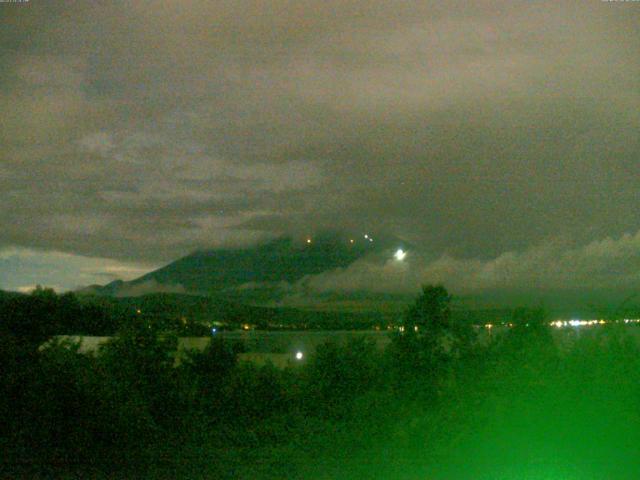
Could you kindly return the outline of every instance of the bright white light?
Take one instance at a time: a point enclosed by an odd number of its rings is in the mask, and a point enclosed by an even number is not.
[[[397,259],[395,260],[402,261],[406,256],[406,252],[405,252],[401,249],[399,249],[395,252],[394,257]]]
[[[370,238],[369,237],[368,234],[365,234],[364,237],[366,239]]]
[[[217,332],[217,328],[213,327],[211,330],[212,334],[215,334]]]
[[[301,351],[297,351],[299,352],[296,352],[295,357],[297,360],[302,360],[304,355],[303,354]]]
[[[307,238],[306,243],[309,244],[313,241],[309,238]]]

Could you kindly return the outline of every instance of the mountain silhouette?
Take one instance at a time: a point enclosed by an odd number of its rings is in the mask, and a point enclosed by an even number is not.
[[[392,237],[358,236],[332,232],[322,232],[312,237],[306,238],[281,237],[256,246],[241,248],[225,248],[197,251],[129,282],[118,280],[102,287],[92,285],[84,292],[110,296],[133,296],[156,292],[173,293],[187,293],[207,295],[223,292],[229,293],[233,297],[249,297],[259,291],[261,299],[253,298],[254,302],[267,299],[283,285],[292,284],[309,275],[314,275],[340,268],[344,268],[366,255],[383,253],[405,244]]]

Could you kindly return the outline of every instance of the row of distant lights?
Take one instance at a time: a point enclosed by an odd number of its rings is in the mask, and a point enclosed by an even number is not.
[[[398,331],[402,333],[403,332],[405,332],[405,326],[402,326],[402,325],[398,327]],[[417,332],[419,331],[419,327],[417,325],[413,327],[413,329],[416,333]]]
[[[364,234],[364,239],[370,241],[368,242],[373,242],[373,238],[367,234]],[[312,238],[307,238],[306,241],[307,244],[311,244],[312,242]],[[354,239],[350,239],[349,241],[351,244],[355,243],[355,241]]]
[[[573,319],[571,320],[557,320],[550,323],[549,325],[559,328],[570,326],[574,327],[581,326],[586,326],[601,325],[610,323],[604,320],[581,320]],[[304,353],[301,351],[297,351],[294,356],[297,361],[302,361],[304,358]],[[626,324],[633,323],[640,323],[640,319],[624,319],[622,322]],[[494,325],[490,323],[483,325],[487,329],[491,329]],[[399,326],[398,328],[399,332],[405,332],[405,326]],[[419,327],[414,325],[413,329],[415,332],[419,332]],[[512,328],[514,323],[509,323],[505,325]],[[217,329],[212,327],[212,333],[216,333]],[[243,329],[247,329],[247,325],[243,325]],[[619,321],[614,322],[619,324]],[[526,324],[527,327],[530,324]]]
[[[622,323],[626,324],[635,323],[640,323],[640,319],[627,319],[612,321],[608,321],[603,319],[595,320],[596,319],[589,320],[585,320],[574,319],[570,320],[557,320],[549,324],[558,328],[570,326],[574,327],[583,326],[603,325],[609,323]]]
[[[602,325],[610,323],[622,323],[626,324],[635,323],[640,323],[640,319],[628,319],[613,321],[607,321],[602,319],[598,320],[581,320],[573,319],[571,320],[557,320],[549,323],[549,325],[557,328],[587,326]],[[491,329],[497,325],[490,323],[482,325],[486,329]],[[513,323],[498,324],[510,328],[515,327]],[[402,325],[397,327],[399,332],[405,332],[406,327]],[[242,330],[248,330],[251,328],[247,323],[242,326]],[[419,332],[419,327],[414,325],[413,329],[415,332]],[[391,324],[386,328],[389,330],[393,330],[394,328]],[[217,329],[215,327],[211,329],[212,333],[216,333]],[[529,322],[524,325],[529,327]]]
[[[581,320],[579,319],[572,319],[570,320],[556,320],[549,323],[549,326],[558,328],[569,327],[591,326],[598,325],[604,325],[610,323],[622,323],[627,324],[636,323],[640,323],[640,319],[626,319],[613,321],[609,321],[602,319]],[[495,324],[487,323],[483,328],[489,329],[493,328]],[[514,327],[513,323],[503,324],[503,326]],[[525,326],[529,326],[528,322]]]
[[[636,323],[640,323],[640,319],[626,319],[613,321],[609,321],[602,319],[581,320],[577,319],[572,319],[570,320],[556,320],[549,323],[549,325],[557,328],[586,326],[603,325],[610,323],[622,323],[627,324]],[[495,326],[491,322],[483,325],[485,329],[491,329]],[[251,326],[248,324],[243,324],[242,329],[246,331],[250,330]],[[398,329],[401,333],[405,331],[405,326],[399,326]],[[211,333],[214,334],[218,331],[216,327],[211,328]],[[515,325],[512,323],[502,324],[510,328]],[[136,308],[136,313],[141,314],[141,310]],[[414,331],[418,332],[418,326],[414,326]],[[399,260],[402,260],[406,254],[405,252]],[[528,322],[525,326],[529,326]]]
[[[400,261],[404,260],[407,254],[403,249],[399,248],[394,254],[394,258],[399,261]],[[364,239],[370,241],[368,242],[372,242],[374,241],[372,237],[368,234],[364,234]],[[312,243],[312,239],[307,237],[306,241],[307,245]],[[355,243],[355,239],[351,239],[349,240],[351,244]]]

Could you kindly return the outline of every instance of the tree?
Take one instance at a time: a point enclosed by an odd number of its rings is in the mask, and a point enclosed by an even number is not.
[[[201,352],[194,350],[187,351],[180,365],[180,372],[188,386],[187,391],[192,403],[200,405],[208,413],[217,412],[223,407],[224,399],[221,393],[224,382],[237,365],[238,354],[243,352],[244,346],[240,343],[225,342],[221,337],[214,337],[206,348]]]
[[[176,410],[177,399],[173,397],[176,392],[174,367],[177,348],[177,337],[167,332],[163,332],[150,322],[142,319],[122,327],[118,335],[99,348],[98,363],[110,383],[111,393],[116,402],[127,403],[134,409],[145,410],[157,425],[171,424],[179,414]]]
[[[332,416],[350,416],[352,403],[356,398],[377,387],[380,376],[380,359],[374,343],[364,338],[355,338],[342,345],[329,341],[319,345],[304,372],[306,383],[307,398],[316,400],[310,406]]]
[[[451,306],[452,297],[443,285],[426,285],[422,287],[422,293],[417,299],[407,312],[405,322],[405,329],[412,330],[416,327],[426,329],[430,332],[440,332],[451,328]]]
[[[473,332],[470,325],[465,322],[454,322],[452,317],[451,304],[454,297],[441,285],[424,285],[422,289],[422,293],[408,310],[405,316],[403,332],[405,336],[415,336],[422,339],[424,343],[430,344],[432,349],[441,353],[445,352],[451,356],[459,357],[467,351],[471,346],[473,338]]]
[[[58,298],[53,290],[38,287],[29,295],[20,295],[8,298],[0,303],[0,336],[4,339],[11,337],[14,342],[26,351],[34,351],[52,335],[56,333],[57,327],[57,320]]]
[[[402,331],[394,338],[389,351],[397,383],[412,388],[429,396],[440,390],[450,375],[452,360],[457,359],[469,352],[472,342],[472,331],[469,325],[456,325],[452,320],[451,309],[452,295],[441,285],[424,285],[422,289],[422,293],[405,314]]]

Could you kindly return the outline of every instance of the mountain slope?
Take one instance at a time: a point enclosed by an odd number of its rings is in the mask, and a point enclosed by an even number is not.
[[[130,282],[115,281],[103,287],[90,287],[85,293],[114,296],[135,296],[153,292],[176,293],[211,294],[223,292],[231,297],[247,300],[251,303],[260,303],[274,299],[282,289],[283,285],[292,284],[306,276],[346,267],[365,255],[379,253],[400,244],[397,239],[382,238],[371,241],[362,237],[356,237],[331,232],[318,234],[315,238],[295,240],[288,237],[279,238],[258,246],[246,248],[220,249],[195,252]]]

